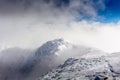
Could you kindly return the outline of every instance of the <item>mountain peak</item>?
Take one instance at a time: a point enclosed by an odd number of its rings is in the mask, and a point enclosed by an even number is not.
[[[55,53],[56,52],[64,49],[68,47],[70,47],[71,44],[67,41],[63,40],[65,39],[59,38],[61,39],[56,39],[49,41],[48,41],[45,43],[39,48],[38,49],[36,53],[36,55],[54,55]]]

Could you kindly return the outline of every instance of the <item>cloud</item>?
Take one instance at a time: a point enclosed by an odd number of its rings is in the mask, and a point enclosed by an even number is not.
[[[61,37],[62,37],[61,33],[63,33],[67,36],[68,35],[68,31],[71,31],[71,27],[69,30],[69,28],[74,21],[75,23],[78,18],[79,20],[86,17],[92,16],[92,18],[95,18],[97,15],[99,10],[104,10],[105,8],[104,1],[98,0],[99,1],[90,0],[92,1],[86,0],[45,0],[4,0],[0,0],[1,5],[0,14],[0,33],[3,33],[1,34],[0,35],[0,47],[3,49],[7,47],[22,46],[20,47],[26,48],[26,47],[39,45],[46,41],[49,39],[55,38],[60,36]],[[97,9],[96,6],[99,6]],[[78,24],[80,24],[79,22]]]
[[[74,43],[79,44],[87,45],[99,48],[105,51],[110,52],[119,51],[119,45],[118,45],[120,37],[118,36],[119,32],[119,23],[106,23],[96,22],[91,19],[89,20],[84,20],[85,15],[86,16],[92,16],[92,18],[99,16],[98,14],[99,10],[104,11],[106,7],[104,2],[106,1],[102,0],[96,0],[98,1],[90,0],[61,0],[57,2],[56,1],[58,0],[31,0],[27,2],[27,0],[22,1],[26,4],[23,6],[23,5],[21,1],[17,0],[12,1],[0,0],[1,4],[4,3],[3,5],[3,9],[1,9],[0,14],[0,34],[0,45],[1,49],[3,49],[7,47],[16,47],[16,46],[24,48],[35,48],[39,46],[43,43],[54,38],[58,38],[62,37]],[[27,10],[23,8],[22,7],[26,6],[27,6],[28,2],[31,3],[27,8]],[[10,13],[8,9],[4,9],[5,7],[9,9],[14,13],[12,14]],[[12,5],[15,8],[13,12],[12,10],[11,9]],[[7,11],[7,14],[1,14],[5,12],[3,10]],[[76,19],[81,19],[81,21],[77,21]],[[20,10],[19,7],[23,9],[23,11]],[[4,4],[10,4],[6,6]],[[40,1],[38,2],[36,4],[36,1]],[[69,2],[64,2],[67,1]],[[18,4],[20,5],[15,5]]]
[[[22,80],[20,79],[24,80],[22,79],[25,78],[21,73],[20,75],[20,71],[19,71],[21,67],[25,64],[27,60],[33,56],[34,50],[31,50],[23,49],[15,47],[16,48],[10,48],[6,49],[1,52],[0,53],[0,76],[1,74],[0,79],[3,80],[7,80],[5,79],[12,80],[10,79],[15,80]]]
[[[3,33],[1,34],[0,35],[0,44],[1,48],[11,47],[15,47],[17,46],[23,48],[35,48],[39,46],[43,43],[49,40],[51,40],[57,38],[61,38],[61,37],[65,38],[65,39],[77,44],[79,43],[81,46],[81,44],[98,48],[108,52],[115,52],[120,51],[119,48],[120,47],[119,44],[118,46],[120,38],[119,35],[120,30],[119,32],[120,23],[106,23],[96,22],[92,21],[92,22],[84,20],[83,20],[79,22],[73,21],[69,22],[57,23],[59,22],[48,23],[44,21],[42,23],[38,16],[27,16],[27,15],[24,17],[14,16],[8,16],[6,17],[2,16],[0,20],[1,22],[0,33]],[[47,18],[46,19],[47,21]]]
[[[50,22],[53,18],[54,21],[59,18],[60,20],[64,20],[66,17],[68,21],[69,20],[70,20],[78,18],[80,20],[84,18],[89,18],[89,17],[93,18],[97,17],[99,12],[105,10],[105,1],[103,0],[96,0],[98,1],[90,0],[0,0],[1,5],[0,14],[5,15],[10,15],[27,14],[33,14],[31,15],[38,14],[36,15],[40,16],[41,20],[45,18],[46,16]],[[50,21],[49,19],[50,17]]]

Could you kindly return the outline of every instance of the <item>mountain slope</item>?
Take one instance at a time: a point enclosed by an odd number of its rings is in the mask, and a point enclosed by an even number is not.
[[[45,75],[39,78],[38,80],[120,80],[120,73],[116,72],[115,71],[113,68],[114,67],[110,65],[108,60],[104,57],[101,57],[97,58],[87,58],[89,59],[83,58],[76,59],[74,58],[70,58],[64,62],[64,64],[59,66],[58,68],[53,70]]]

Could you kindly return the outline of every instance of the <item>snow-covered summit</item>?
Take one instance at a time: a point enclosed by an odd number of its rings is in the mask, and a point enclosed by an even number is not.
[[[34,62],[35,61],[47,64],[46,66],[48,66],[52,68],[54,63],[54,66],[57,66],[62,63],[69,58],[90,58],[94,57],[92,58],[97,57],[104,56],[108,53],[106,53],[100,50],[94,48],[83,46],[75,45],[71,43],[70,42],[63,39],[57,39],[49,41],[48,41],[45,43],[40,47],[36,50],[34,58],[35,58]]]
[[[61,75],[65,74],[64,73],[69,75],[69,77],[65,78],[65,80],[70,77],[72,75],[67,73],[70,71],[74,71],[73,70],[78,72],[77,74],[81,75],[82,76],[81,74],[84,74],[81,72],[88,72],[89,70],[93,70],[93,68],[102,67],[104,70],[106,67],[106,66],[108,67],[106,60],[105,61],[104,57],[107,53],[104,52],[100,50],[94,48],[78,45],[71,44],[70,42],[66,41],[63,39],[56,39],[54,40],[48,41],[45,43],[35,51],[35,55],[27,61],[25,65],[24,65],[20,71],[21,71],[21,74],[25,74],[34,75],[34,74],[36,71],[40,74],[38,74],[33,77],[32,75],[32,78],[38,77],[45,74],[51,70],[53,69],[62,70],[63,74],[59,74]],[[46,78],[49,80],[58,80],[57,78],[53,79],[53,78],[50,79]],[[64,80],[64,78],[66,75],[64,75],[65,76],[60,80]],[[74,72],[73,76],[75,76],[76,73]],[[51,72],[47,74],[49,75],[49,74],[51,75]],[[64,64],[60,66],[59,65],[61,64]],[[50,76],[48,77],[52,77],[53,76]],[[59,66],[58,69],[57,66]],[[42,79],[45,80],[45,78]],[[54,73],[53,75],[55,75]],[[41,78],[40,80],[42,80]],[[102,65],[104,66],[101,66]],[[55,72],[56,74],[56,71]]]
[[[61,39],[57,39],[49,41],[48,41],[42,45],[42,46],[38,48],[35,54],[36,56],[40,58],[41,57],[45,57],[45,56],[49,57],[53,56],[62,57],[62,56],[70,58],[71,57],[76,57],[74,56],[81,57],[85,57],[83,58],[87,57],[85,58],[93,57],[97,57],[105,55],[107,55],[107,53],[105,53],[105,52],[98,49],[85,46],[80,45],[76,45],[71,43],[70,42],[60,38]]]
[[[52,55],[59,55],[55,53],[58,51],[61,51],[68,48],[71,48],[72,46],[69,42],[64,40],[65,39],[54,39],[56,40],[48,41],[45,43],[39,48],[38,49],[36,52],[36,55],[39,56]]]
[[[40,47],[36,50],[34,56],[29,59],[28,60],[25,64],[21,69],[20,72],[21,70],[21,74],[30,74],[32,75],[31,71],[32,73],[33,71],[33,73],[37,71],[39,74],[35,75],[35,76],[44,74],[50,70],[56,67],[61,63],[57,61],[61,61],[60,58],[58,59],[59,56],[58,55],[62,54],[58,52],[63,51],[69,48],[72,48],[72,44],[71,44],[67,41],[66,41],[63,39],[54,39],[56,40],[48,41],[45,43]],[[34,78],[33,75],[32,78]]]

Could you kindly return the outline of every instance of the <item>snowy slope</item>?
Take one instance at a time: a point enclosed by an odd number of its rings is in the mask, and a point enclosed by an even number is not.
[[[108,60],[104,57],[99,57],[101,58],[91,58],[87,59],[83,58],[75,59],[76,58],[71,58],[65,61],[63,65],[61,65],[56,69],[55,69],[48,73],[44,76],[41,77],[37,80],[120,80],[120,74],[116,72],[115,71],[111,65],[110,65]]]

